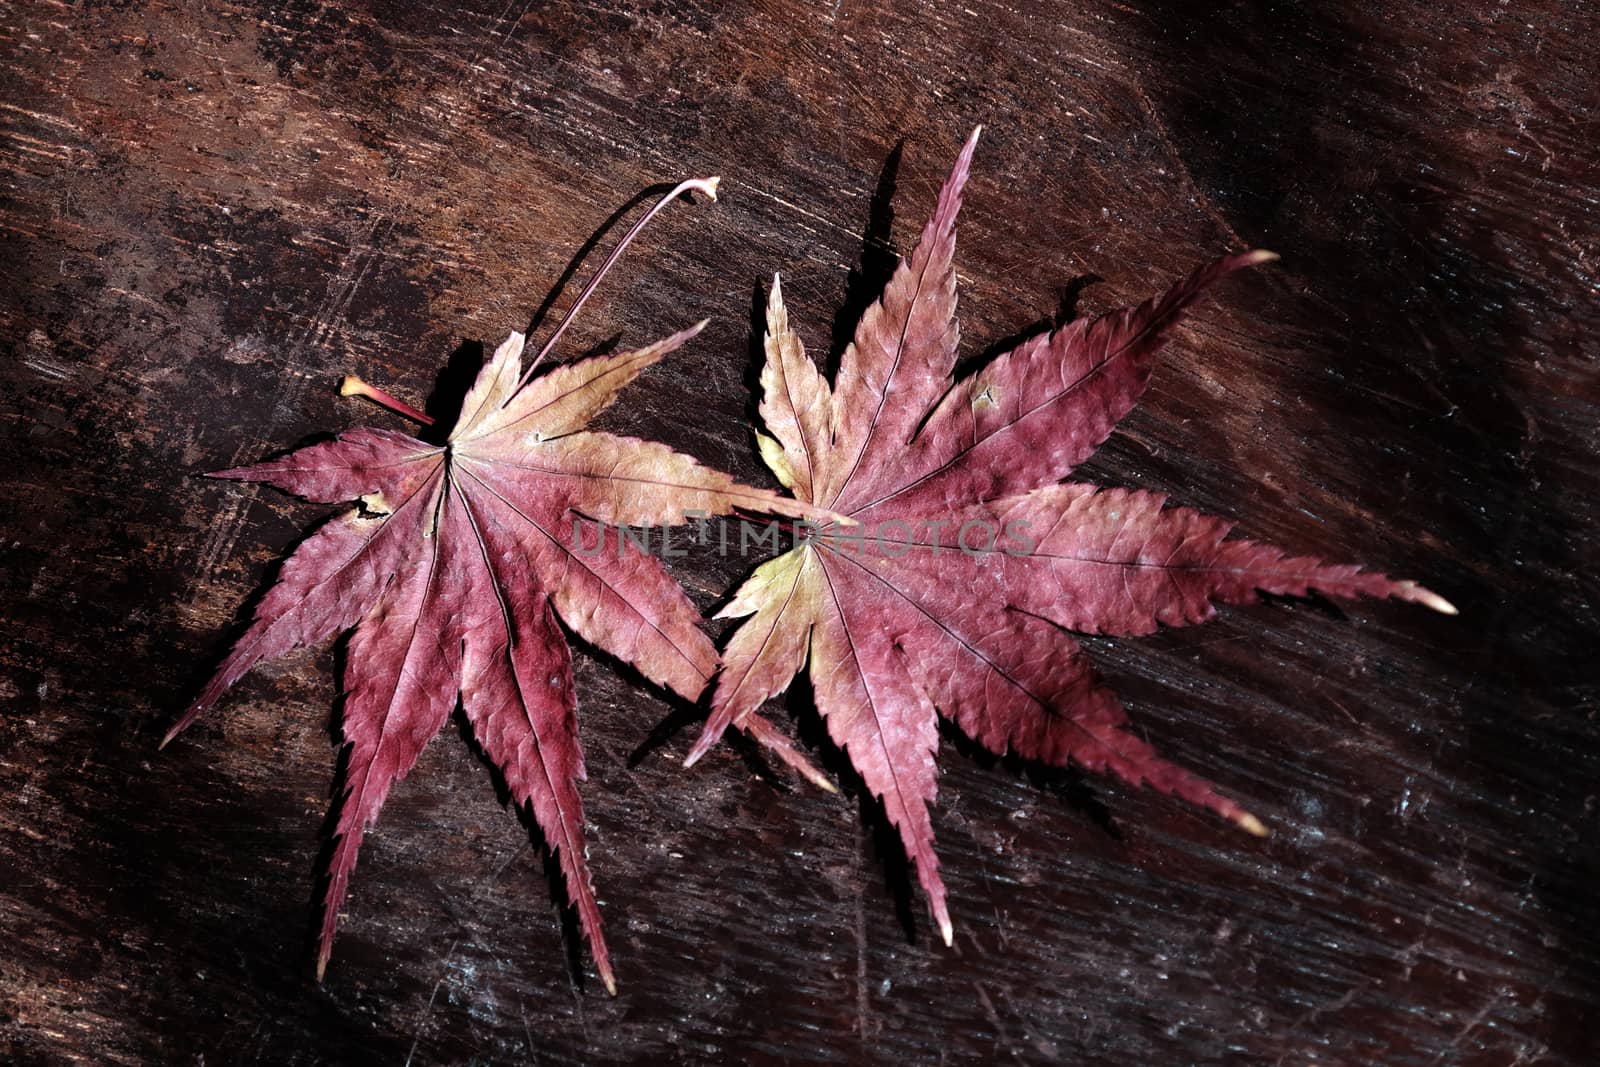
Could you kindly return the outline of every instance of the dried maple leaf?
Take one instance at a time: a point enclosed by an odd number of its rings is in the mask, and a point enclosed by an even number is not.
[[[1031,337],[960,383],[951,381],[957,350],[954,225],[977,136],[974,130],[944,187],[919,243],[860,321],[831,391],[790,327],[776,278],[768,306],[760,413],[772,436],[757,435],[762,457],[797,498],[859,520],[854,530],[824,526],[754,572],[719,616],[748,618],[727,643],[707,725],[685,764],[698,760],[725,730],[786,687],[808,659],[816,707],[901,836],[946,944],[953,937],[927,809],[936,792],[937,713],[994,752],[1114,774],[1204,806],[1259,835],[1261,822],[1125,729],[1126,715],[1069,632],[1130,635],[1211,619],[1217,603],[1251,603],[1259,593],[1394,597],[1453,614],[1448,602],[1417,585],[1227,537],[1229,523],[1182,508],[1165,508],[1162,495],[1059,481],[1094,451],[1141,395],[1166,334],[1203,290],[1233,271],[1275,258],[1259,251],[1213,261],[1141,306]]]
[[[559,862],[604,985],[616,992],[585,854],[578,782],[584,778],[569,650],[558,617],[578,635],[691,701],[699,697],[718,663],[697,611],[659,562],[605,523],[665,527],[685,522],[687,512],[721,515],[739,508],[798,516],[816,511],[802,503],[743,485],[657,443],[583,430],[638,373],[697,334],[704,323],[641,349],[564,365],[531,379],[532,372],[627,242],[672,198],[693,188],[715,197],[713,180],[686,182],[660,201],[620,243],[525,373],[522,368],[523,333],[512,333],[487,362],[463,401],[459,421],[442,445],[394,431],[359,428],[260,465],[218,472],[214,477],[263,482],[316,502],[362,501],[364,507],[327,522],[297,547],[257,609],[253,623],[163,743],[171,740],[254,664],[354,627],[347,658],[342,728],[349,760],[321,927],[317,975],[324,971],[363,833],[373,823],[391,786],[406,774],[460,701],[478,742],[501,771],[517,804],[529,807]],[[426,423],[431,420],[361,382],[349,378],[344,392],[365,394]]]

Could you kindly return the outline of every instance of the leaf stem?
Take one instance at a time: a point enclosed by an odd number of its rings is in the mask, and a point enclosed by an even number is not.
[[[702,193],[714,201],[717,195],[718,176],[707,179],[691,179],[680,183],[657,202],[646,215],[636,222],[585,286],[554,332],[530,362],[519,381],[513,395],[526,384],[541,361],[553,348],[589,297],[630,243],[657,214],[672,200],[691,191]]]
[[[349,374],[342,379],[340,389],[340,396],[363,396],[401,415],[414,420],[425,426],[433,426],[435,419],[417,410],[357,377]]]

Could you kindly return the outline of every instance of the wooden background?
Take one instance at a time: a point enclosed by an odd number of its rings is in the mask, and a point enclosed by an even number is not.
[[[7,444],[0,517],[0,1058],[23,1063],[960,1063],[1589,1064],[1600,997],[1597,816],[1597,311],[1596,15],[1582,3],[1252,3],[586,3],[50,2],[0,5],[0,415]],[[1149,738],[1216,780],[1272,825],[1264,843],[1148,792],[992,760],[947,736],[936,824],[958,932],[954,950],[940,946],[882,824],[805,714],[776,713],[844,780],[845,796],[822,796],[735,745],[682,772],[699,714],[580,654],[592,851],[622,995],[603,995],[553,894],[544,856],[454,726],[428,750],[369,836],[326,984],[311,979],[311,887],[333,768],[334,649],[322,646],[260,669],[181,743],[158,755],[155,741],[223,651],[273,562],[328,509],[195,476],[358,422],[399,423],[334,393],[350,370],[417,402],[473,370],[484,346],[571,298],[613,213],[662,181],[722,174],[721,203],[673,206],[612,277],[563,352],[638,342],[711,315],[705,335],[644,377],[605,419],[765,485],[749,436],[753,304],[775,268],[812,350],[832,353],[918,228],[965,133],[985,123],[960,234],[965,347],[974,356],[1043,321],[1141,300],[1201,258],[1254,245],[1279,250],[1283,263],[1228,282],[1171,345],[1148,400],[1088,468],[1094,480],[1161,489],[1278,543],[1423,579],[1462,606],[1454,621],[1402,606],[1275,602],[1195,629],[1090,645]],[[710,607],[750,564],[701,553],[675,566],[697,601]]]

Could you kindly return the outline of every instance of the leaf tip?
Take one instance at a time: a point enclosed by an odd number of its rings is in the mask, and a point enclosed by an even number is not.
[[[953,926],[950,920],[947,916],[940,916],[939,921],[940,933],[946,948],[953,947]]]
[[[1459,609],[1449,600],[1413,582],[1408,583],[1407,598],[1438,613],[1449,616],[1459,616]]]
[[[327,955],[319,953],[316,965],[316,980],[319,985],[323,983],[327,966],[329,960]]]
[[[179,734],[183,732],[198,714],[198,708],[191,707],[165,734],[158,745],[158,751],[164,750]]]
[[[1263,249],[1255,249],[1240,256],[1240,267],[1252,267],[1278,261],[1281,257],[1277,253]]]
[[[1233,817],[1237,825],[1251,835],[1264,838],[1268,836],[1269,832],[1265,825],[1255,816],[1247,812],[1240,812]]]
[[[831,781],[814,765],[796,752],[792,752],[785,755],[786,761],[811,784],[826,793],[835,794],[839,792],[838,787]]]

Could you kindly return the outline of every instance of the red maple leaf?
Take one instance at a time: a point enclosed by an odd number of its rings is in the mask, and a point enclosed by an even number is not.
[[[946,944],[952,936],[927,807],[936,795],[937,714],[942,714],[988,750],[1107,772],[1203,806],[1258,834],[1266,832],[1257,819],[1127,730],[1124,710],[1067,631],[1130,636],[1211,619],[1217,603],[1248,604],[1261,594],[1394,597],[1454,614],[1448,602],[1416,584],[1227,537],[1230,523],[1183,508],[1165,508],[1163,495],[1060,481],[1095,450],[1144,391],[1158,350],[1186,307],[1219,278],[1276,257],[1260,251],[1215,260],[1138,307],[1031,337],[961,382],[952,381],[958,346],[953,230],[976,139],[973,131],[916,246],[860,321],[831,390],[791,330],[776,278],[769,302],[760,412],[772,436],[757,435],[763,459],[798,499],[859,520],[859,527],[824,526],[754,572],[719,616],[748,618],[727,643],[707,725],[685,763],[699,759],[729,725],[741,725],[763,701],[783,690],[808,659],[817,710],[902,837]]]
[[[692,188],[714,196],[713,180],[686,182],[666,196],[621,242],[526,371],[522,367],[523,333],[512,333],[481,370],[446,441],[440,445],[388,430],[358,428],[267,463],[218,472],[214,477],[263,482],[313,501],[364,504],[320,527],[289,557],[256,611],[253,623],[165,740],[164,745],[257,663],[354,627],[345,671],[342,731],[350,752],[321,926],[317,976],[323,974],[364,831],[374,822],[386,796],[460,702],[482,749],[503,773],[516,804],[529,807],[560,864],[605,988],[616,992],[586,859],[578,782],[585,778],[569,649],[557,618],[585,640],[638,668],[645,677],[693,701],[717,668],[717,651],[700,628],[700,614],[659,562],[607,523],[663,527],[685,523],[687,513],[724,514],[736,509],[804,516],[815,508],[744,485],[658,443],[583,430],[637,374],[698,333],[704,323],[638,350],[563,365],[533,379],[532,372],[623,248],[667,201]],[[346,393],[364,393],[425,423],[432,420],[359,381],[347,379]],[[757,719],[751,732],[782,748],[781,736]]]

